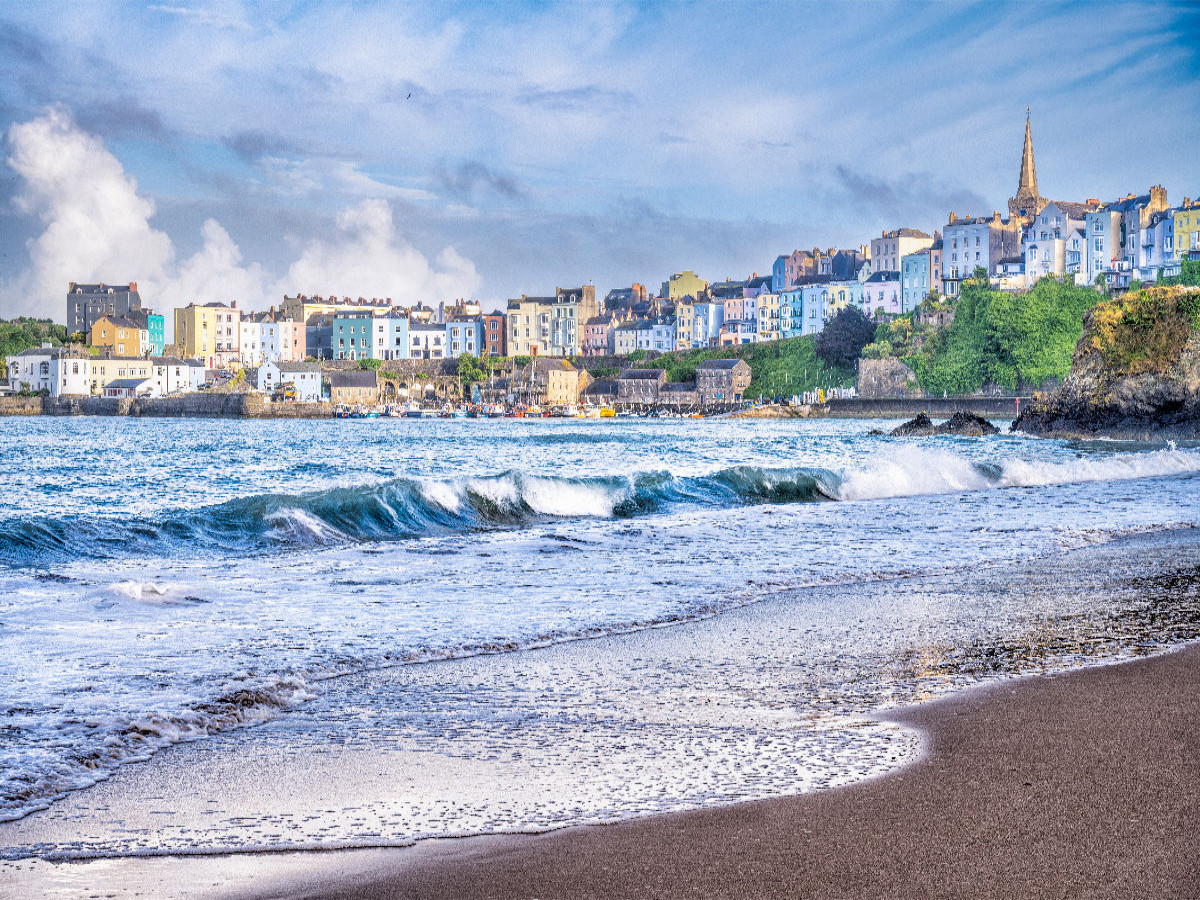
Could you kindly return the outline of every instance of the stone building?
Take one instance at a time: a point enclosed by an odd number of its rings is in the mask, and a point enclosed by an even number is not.
[[[751,367],[742,359],[719,359],[702,362],[696,369],[696,387],[701,404],[707,407],[729,405],[740,403],[751,381]]]
[[[617,404],[626,407],[657,407],[660,392],[666,383],[666,371],[661,369],[627,369],[618,377]]]
[[[692,412],[701,409],[701,404],[695,381],[690,382],[668,382],[660,389],[658,406],[663,409],[678,412]]]
[[[357,405],[376,405],[379,400],[379,388],[376,372],[371,370],[361,370],[339,371],[327,371],[324,376],[329,388],[330,399],[334,404]]]
[[[66,299],[67,311],[66,323],[68,334],[88,334],[100,317],[106,315],[111,318],[126,317],[132,310],[141,309],[141,300],[136,281],[127,285],[91,284],[82,284],[70,282]]]

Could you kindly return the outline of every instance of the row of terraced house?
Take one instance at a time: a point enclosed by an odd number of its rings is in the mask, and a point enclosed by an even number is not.
[[[401,306],[386,298],[291,295],[264,312],[239,308],[237,300],[192,303],[173,312],[173,344],[167,344],[165,317],[142,305],[137,284],[69,284],[65,321],[75,343],[86,343],[90,360],[182,360],[209,373],[320,361],[450,360],[464,355],[545,358],[608,357],[757,343],[819,333],[840,310],[854,306],[873,318],[906,313],[932,297],[957,297],[963,280],[983,272],[999,290],[1023,290],[1048,275],[1122,290],[1135,280],[1147,282],[1178,273],[1184,260],[1200,259],[1200,203],[1187,198],[1172,207],[1162,186],[1107,202],[1050,200],[1039,193],[1030,124],[1027,117],[1017,190],[1003,213],[964,217],[951,212],[941,229],[891,228],[855,247],[801,250],[776,257],[768,274],[710,282],[690,270],[673,273],[655,293],[638,283],[609,291],[601,300],[591,284],[508,300],[503,309],[485,313],[478,301]],[[76,353],[58,379],[99,392],[111,366],[95,361],[84,378]]]

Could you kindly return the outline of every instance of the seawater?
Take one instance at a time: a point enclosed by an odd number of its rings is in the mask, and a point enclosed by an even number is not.
[[[914,751],[913,737],[863,717],[881,708],[989,677],[1170,645],[1193,635],[1175,615],[1130,617],[1140,595],[1109,589],[1103,553],[1065,564],[1062,586],[1037,574],[1067,552],[1198,524],[1200,449],[997,438],[897,439],[868,433],[882,422],[687,420],[377,420],[285,421],[39,419],[6,420],[0,499],[0,818],[14,820],[0,855],[84,856],[407,843],[422,837],[544,828],[825,787],[883,771]],[[77,793],[181,742],[206,751],[188,762],[200,781],[236,793],[283,758],[303,758],[304,788],[244,815],[210,816],[214,795],[177,796],[172,816],[103,836],[22,844],[10,837],[88,795]],[[1045,654],[1017,652],[1034,633]]]

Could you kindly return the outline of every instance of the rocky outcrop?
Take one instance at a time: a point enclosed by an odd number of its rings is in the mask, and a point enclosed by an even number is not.
[[[949,420],[935,426],[930,418],[924,413],[898,427],[891,432],[891,436],[898,437],[943,435],[974,436],[978,437],[996,434],[1000,431],[986,419],[965,411],[954,412]]]
[[[894,437],[921,436],[932,435],[934,426],[932,421],[926,413],[922,412],[912,419],[894,429],[889,434]]]
[[[923,393],[912,370],[898,359],[893,358],[879,359],[864,359],[859,359],[856,383],[856,393],[858,397],[869,399],[892,397],[922,397]]]
[[[1084,332],[1074,352],[1071,371],[1060,387],[1047,396],[1037,395],[1013,423],[1012,430],[1049,437],[1088,438],[1103,437],[1130,440],[1200,440],[1200,290],[1192,288],[1153,288],[1100,304],[1084,316]]]
[[[999,429],[982,417],[966,412],[956,412],[948,421],[934,428],[934,434],[949,434],[963,436],[985,436],[999,434]]]

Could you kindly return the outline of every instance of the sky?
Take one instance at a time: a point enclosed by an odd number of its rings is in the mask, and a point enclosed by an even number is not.
[[[144,304],[165,312],[189,302],[234,301],[261,310],[288,294],[390,297],[399,305],[478,298],[488,310],[513,297],[592,282],[600,294],[637,281],[655,288],[675,272],[690,268],[711,281],[769,273],[774,258],[797,248],[859,246],[889,228],[939,229],[949,217],[1002,211],[1017,185],[1027,105],[1031,112],[1040,193],[1056,200],[1112,199],[1162,183],[1173,205],[1200,192],[1200,3],[544,3],[98,2],[8,1],[0,4],[0,317],[36,315],[64,321],[68,282],[138,282]]]

